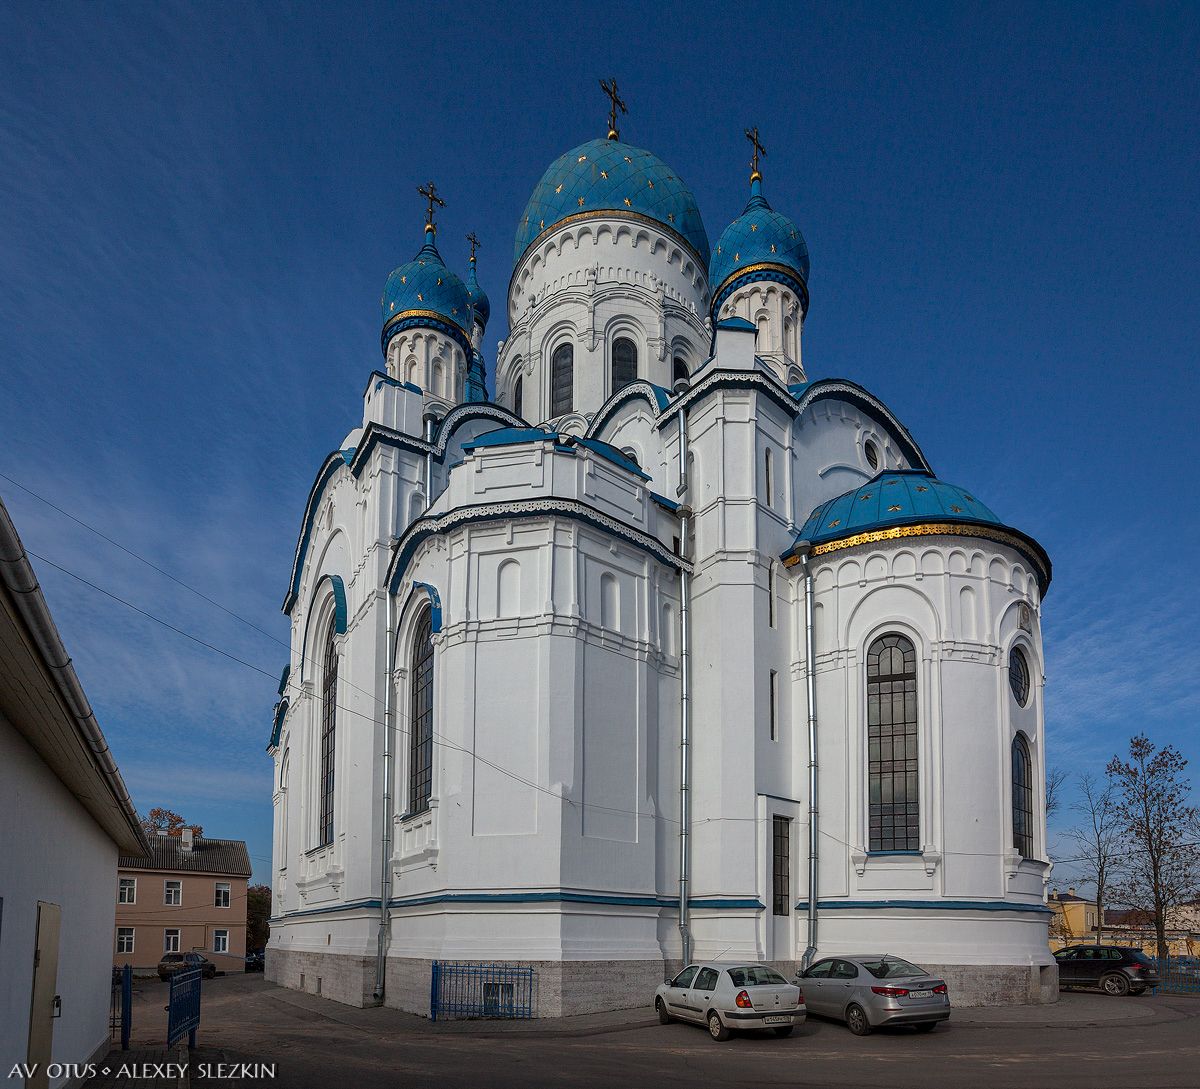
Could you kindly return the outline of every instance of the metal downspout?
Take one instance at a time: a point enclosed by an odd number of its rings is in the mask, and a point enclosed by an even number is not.
[[[390,923],[390,914],[392,829],[393,757],[392,749],[393,717],[393,678],[395,643],[393,628],[393,596],[387,588],[385,599],[386,628],[385,639],[384,741],[382,755],[384,780],[381,811],[382,827],[380,854],[380,916],[377,946],[376,979],[374,993],[375,1000],[382,1004],[386,988],[386,954]]]
[[[679,896],[679,926],[683,965],[690,963],[692,946],[689,917],[690,869],[690,574],[685,566],[680,568],[680,775]],[[681,406],[678,413],[679,443],[679,481],[677,497],[685,497],[689,488],[686,412]],[[690,506],[684,503],[679,507],[680,525],[680,558],[687,560],[687,544],[692,512]],[[676,393],[685,393],[689,385],[681,381],[676,386]]]
[[[802,958],[802,970],[810,967],[817,953],[818,903],[819,814],[818,803],[817,715],[815,699],[815,641],[813,607],[813,580],[809,560],[810,542],[804,541],[796,545],[804,577],[805,652],[805,671],[808,711],[808,739],[809,759],[808,763],[809,813],[808,901],[807,918],[808,944]]]

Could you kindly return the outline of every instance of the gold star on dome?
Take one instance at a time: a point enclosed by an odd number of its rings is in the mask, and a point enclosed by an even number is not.
[[[740,262],[740,252],[735,252],[735,256],[734,258],[735,262]]]
[[[632,159],[628,156],[624,156],[624,161],[628,164],[632,165]]]
[[[539,221],[539,229],[544,229],[544,219],[540,220]]]
[[[921,485],[917,485],[915,490],[918,492],[925,492],[929,490],[927,486]]]
[[[608,172],[603,170],[600,172],[603,179],[608,179]]]
[[[867,492],[860,497],[860,501],[866,501],[872,499],[872,493]]]
[[[654,188],[654,184],[652,180],[648,180],[648,187],[652,189]]]
[[[559,184],[555,189],[555,194],[560,194],[563,188],[563,183],[559,183]]]
[[[770,247],[770,251],[773,253],[777,252],[776,246],[773,242]]]
[[[951,505],[949,509],[954,513],[963,513],[963,508],[959,506],[955,505]]]
[[[971,502],[975,502],[974,501],[973,497],[964,493],[964,494],[963,498],[967,501]]]
[[[441,286],[443,281],[442,282],[442,278],[439,277],[437,280],[437,286]]]
[[[452,315],[457,315],[458,310],[455,306],[453,309],[452,307]]]
[[[424,301],[423,298],[423,294],[419,293],[418,293],[417,297],[418,301]]]
[[[827,528],[834,528],[840,525],[841,519],[835,519],[829,523]]]
[[[588,159],[586,155],[582,155],[578,157],[577,162],[580,163],[584,162]]]
[[[395,307],[395,303],[393,302],[392,302],[389,307],[389,311],[394,311]]]
[[[792,230],[790,233],[791,238],[794,239],[796,238],[796,231]]]
[[[423,259],[419,261],[419,265],[424,266],[426,262],[425,261],[424,259]]]
[[[717,250],[718,256],[722,251],[722,247],[718,245]]]
[[[750,228],[751,232],[756,232],[758,228],[757,224],[751,224]]]
[[[897,504],[888,506],[888,510],[891,512],[897,512],[902,510],[901,506]]]
[[[402,284],[406,284],[407,280],[406,275],[402,275],[400,279]]]
[[[631,202],[630,198],[626,197],[625,199],[624,197],[624,204],[631,207]]]
[[[674,213],[668,213],[668,218],[669,222],[674,223],[675,219]]]
[[[895,479],[891,479],[885,482],[885,486],[892,486],[896,485],[900,482]]]
[[[583,196],[579,196],[577,203],[581,207],[584,205],[585,199]]]

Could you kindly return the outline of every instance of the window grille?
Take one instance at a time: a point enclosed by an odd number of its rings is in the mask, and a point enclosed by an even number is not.
[[[1013,847],[1025,858],[1033,858],[1033,808],[1032,763],[1027,742],[1023,734],[1017,734],[1012,744],[1011,760],[1012,768],[1012,799]]]
[[[410,723],[409,814],[421,812],[428,809],[432,783],[433,713],[433,655],[431,613],[427,610],[417,628],[412,654],[412,689]]]
[[[571,412],[573,405],[573,346],[569,344],[561,344],[553,352],[551,363],[551,417],[555,417]]]
[[[611,390],[614,394],[627,385],[637,380],[637,347],[631,339],[625,337],[621,337],[614,340],[612,345]]]
[[[790,914],[790,819],[783,816],[773,816],[773,868],[772,913],[776,916],[786,916]]]
[[[869,826],[869,851],[916,851],[920,848],[919,811],[918,717],[916,656],[912,642],[900,634],[887,634],[873,642],[867,654],[867,703]]]
[[[337,686],[338,674],[338,659],[334,640],[336,632],[335,619],[331,619],[326,635],[322,687],[322,720],[320,754],[318,845],[322,846],[332,843],[334,836],[334,802]]]

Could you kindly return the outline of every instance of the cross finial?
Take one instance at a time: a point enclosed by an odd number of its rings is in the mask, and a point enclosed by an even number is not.
[[[434,206],[445,207],[445,202],[437,193],[434,181],[429,181],[426,186],[418,186],[417,192],[428,200],[428,205],[425,229],[428,234],[436,231],[434,220]]]
[[[756,125],[753,130],[745,129],[745,137],[751,141],[754,149],[751,163],[752,167],[751,181],[761,181],[762,176],[759,170],[759,156],[765,158],[767,153],[759,139],[759,131]]]
[[[470,232],[465,239],[469,242],[471,249],[469,261],[474,264],[476,260],[476,251],[480,244],[474,232]]]
[[[608,140],[619,140],[619,132],[617,128],[617,112],[626,113],[628,108],[618,94],[617,82],[615,78],[608,80],[600,80],[601,89],[610,98],[610,108]]]

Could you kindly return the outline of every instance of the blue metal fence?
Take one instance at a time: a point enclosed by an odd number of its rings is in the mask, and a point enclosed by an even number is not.
[[[110,1036],[113,1040],[120,1034],[122,1050],[128,1050],[131,1030],[132,996],[132,968],[127,963],[121,970],[113,966],[110,999]]]
[[[431,1020],[458,1018],[525,1019],[535,1016],[537,1005],[537,973],[533,967],[516,964],[433,961],[431,976],[430,1007]]]
[[[171,1047],[185,1035],[189,1035],[189,1047],[196,1047],[196,1031],[200,1023],[202,974],[201,968],[175,972],[170,978],[169,987],[167,1047]]]
[[[1157,960],[1158,972],[1162,982],[1154,993],[1171,993],[1200,994],[1200,958],[1184,956]]]

